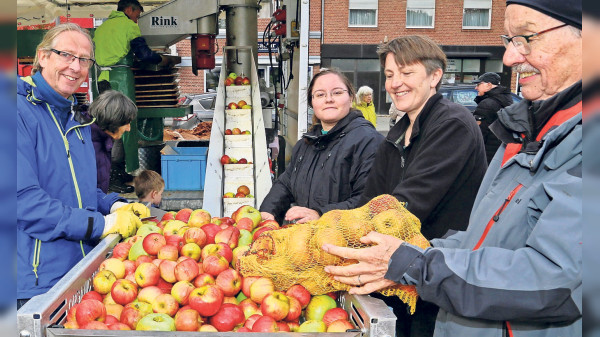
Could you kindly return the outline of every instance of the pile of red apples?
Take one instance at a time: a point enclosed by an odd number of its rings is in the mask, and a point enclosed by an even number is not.
[[[111,257],[102,262],[92,281],[94,288],[83,296],[80,303],[73,306],[68,312],[65,328],[82,329],[138,330],[155,331],[202,331],[275,332],[280,331],[303,332],[343,332],[354,327],[344,309],[337,307],[334,293],[313,296],[301,285],[297,284],[284,291],[277,291],[271,279],[257,275],[244,277],[236,270],[237,261],[249,248],[251,243],[265,231],[278,230],[281,226],[274,220],[262,220],[259,211],[250,206],[242,206],[229,217],[213,217],[204,210],[183,209],[178,212],[169,212],[159,221],[145,221],[136,234],[115,246]]]

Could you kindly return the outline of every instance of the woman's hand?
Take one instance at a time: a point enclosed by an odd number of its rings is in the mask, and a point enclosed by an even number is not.
[[[275,220],[274,214],[273,216],[271,213],[265,212],[261,212],[261,216],[263,221],[266,220]]]
[[[403,241],[395,237],[374,232],[373,231],[361,238],[361,242],[372,246],[367,248],[357,249],[336,246],[329,244],[325,244],[322,248],[328,253],[348,259],[353,259],[358,261],[358,263],[345,266],[329,266],[325,267],[325,272],[333,275],[335,280],[353,286],[349,291],[350,294],[367,294],[395,285],[395,282],[385,279],[384,277],[388,270],[388,263],[393,253],[399,248]]]
[[[312,220],[316,220],[320,218],[319,213],[311,209],[303,207],[298,206],[294,206],[289,209],[285,215],[285,220],[292,222],[299,223],[305,223]]]

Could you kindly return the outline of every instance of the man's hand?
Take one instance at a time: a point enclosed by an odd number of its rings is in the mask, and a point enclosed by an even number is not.
[[[130,211],[122,210],[118,210],[115,212],[105,216],[105,225],[103,233],[101,237],[102,238],[106,237],[109,234],[115,233],[120,234],[123,238],[127,238],[135,234],[137,230],[142,224],[140,219]]]
[[[275,218],[273,214],[266,212],[261,212],[261,216],[263,221],[266,220],[275,220]]]
[[[395,282],[385,279],[384,277],[388,270],[388,263],[393,253],[399,248],[403,241],[395,237],[374,232],[372,232],[361,238],[361,242],[372,247],[357,249],[340,247],[329,244],[322,245],[323,250],[331,254],[339,256],[348,259],[353,259],[358,261],[358,263],[345,266],[329,266],[325,267],[325,272],[333,275],[335,280],[353,286],[349,291],[350,294],[367,294],[395,285]]]
[[[140,203],[129,203],[119,208],[118,210],[131,211],[135,215],[140,218],[145,218],[151,216],[151,214],[149,208],[144,205]]]
[[[287,211],[285,215],[285,220],[292,222],[301,223],[305,223],[312,220],[316,220],[320,218],[319,213],[311,209],[303,207],[298,206],[294,206]]]

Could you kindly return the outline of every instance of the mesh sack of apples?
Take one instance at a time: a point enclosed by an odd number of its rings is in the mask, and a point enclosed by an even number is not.
[[[112,256],[101,263],[92,280],[93,289],[85,294],[80,302],[72,307],[68,312],[65,328],[78,329],[99,329],[148,331],[259,332],[293,331],[304,332],[344,331],[355,328],[348,320],[348,314],[336,305],[335,294],[314,296],[302,285],[296,284],[284,289],[276,286],[272,279],[256,274],[252,276],[243,276],[235,267],[241,256],[246,253],[254,240],[270,231],[279,230],[279,224],[272,220],[262,221],[259,211],[249,206],[242,206],[230,217],[213,217],[205,210],[182,209],[178,212],[169,212],[159,221],[145,221],[138,229],[136,235],[117,244],[112,251]]]
[[[272,279],[277,289],[286,289],[295,284],[300,284],[313,294],[324,294],[332,291],[347,290],[351,287],[334,280],[332,276],[324,272],[324,267],[330,265],[345,265],[357,262],[338,257],[325,252],[320,248],[326,243],[344,247],[361,248],[367,247],[359,239],[372,231],[397,237],[411,244],[424,248],[430,245],[420,232],[420,220],[407,210],[397,199],[388,194],[376,197],[360,208],[349,210],[333,210],[323,214],[321,218],[304,224],[287,227],[280,230],[263,234],[252,243],[248,252],[239,258],[239,270],[244,275],[262,275]],[[396,295],[414,311],[418,295],[414,286],[397,285],[379,291],[386,296]]]

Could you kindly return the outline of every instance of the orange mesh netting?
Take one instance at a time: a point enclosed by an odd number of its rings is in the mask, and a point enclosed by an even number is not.
[[[345,265],[357,262],[343,259],[325,252],[320,248],[325,243],[354,248],[368,247],[360,242],[360,238],[373,231],[394,236],[422,248],[429,248],[429,242],[420,234],[420,221],[403,206],[397,199],[390,195],[382,195],[373,199],[362,207],[350,210],[333,210],[324,214],[320,219],[303,224],[265,232],[254,241],[246,254],[240,258],[238,268],[243,276],[262,276],[271,278],[277,290],[284,291],[295,284],[301,284],[314,295],[341,290],[349,290],[350,286],[336,281],[328,274],[324,272],[324,265]],[[418,295],[414,286],[397,285],[378,291],[386,296],[395,295],[410,306],[413,314]]]

